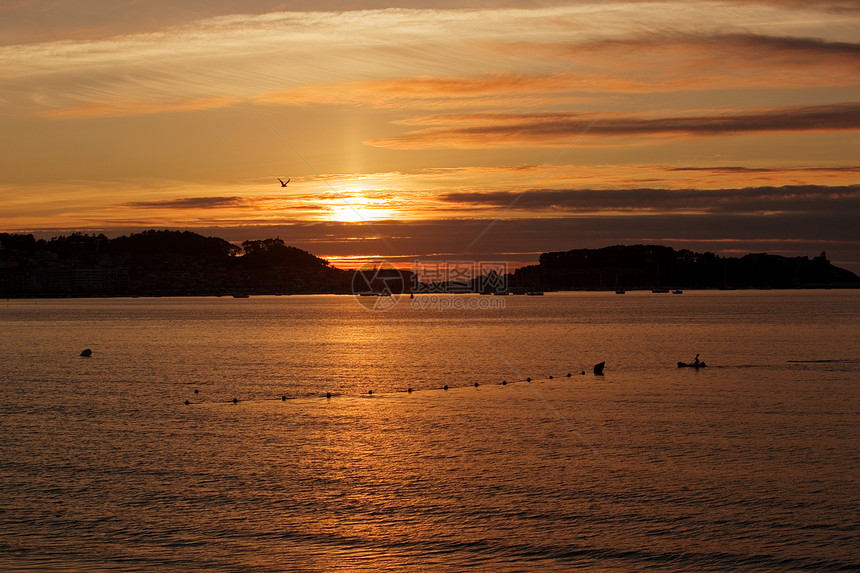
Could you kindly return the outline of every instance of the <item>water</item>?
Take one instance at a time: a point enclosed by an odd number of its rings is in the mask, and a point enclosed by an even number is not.
[[[550,293],[543,297],[464,297],[474,307],[504,303],[505,308],[418,309],[406,298],[385,312],[370,312],[350,296],[322,296],[174,299],[0,301],[0,569],[43,571],[570,571],[860,570],[860,387],[860,291],[688,292],[681,296],[646,293]],[[674,366],[698,353],[710,366],[698,371]],[[591,366],[606,360],[605,377],[593,376]],[[85,347],[94,349],[91,359],[77,356]]]

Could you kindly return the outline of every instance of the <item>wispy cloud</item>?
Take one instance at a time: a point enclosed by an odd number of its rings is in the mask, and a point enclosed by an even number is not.
[[[753,88],[794,88],[809,85],[813,78],[816,85],[847,86],[860,84],[860,43],[835,42],[814,38],[783,37],[736,33],[699,37],[683,34],[649,34],[594,42],[550,44],[518,43],[504,44],[496,48],[508,57],[566,60],[579,69],[538,74],[495,73],[470,76],[410,76],[401,78],[305,85],[260,96],[255,101],[266,104],[293,105],[357,105],[391,108],[431,109],[477,107],[492,108],[570,103],[604,93],[650,93],[692,90]]]
[[[798,173],[812,174],[816,173],[840,175],[860,175],[860,167],[851,166],[823,167],[807,167],[773,168],[735,166],[712,166],[704,167],[700,166],[694,167],[688,166],[686,167],[663,167],[664,170],[675,172],[704,172],[722,174],[738,175],[759,174],[774,174],[784,179]]]
[[[431,108],[451,107],[453,102],[497,108],[502,97],[517,105],[564,97],[566,102],[593,92],[646,93],[684,89],[797,86],[814,78],[817,85],[852,85],[857,75],[857,46],[840,27],[795,24],[833,18],[826,5],[762,4],[741,7],[727,3],[633,2],[597,2],[569,5],[473,10],[392,9],[343,12],[281,12],[225,15],[149,31],[95,39],[0,46],[0,99],[20,110],[36,110],[55,117],[149,113],[249,101],[270,104],[331,103]],[[847,27],[858,15],[842,15]],[[135,27],[117,27],[118,34]]]
[[[627,138],[620,144],[628,144],[640,141],[644,137],[708,136],[771,132],[838,131],[860,129],[860,102],[817,106],[799,106],[716,113],[708,115],[672,116],[657,117],[628,114],[607,114],[598,116],[594,114],[469,114],[426,117],[403,122],[413,125],[443,125],[415,131],[396,137],[368,141],[368,145],[397,149],[494,148],[535,146],[568,146],[584,132],[585,143],[610,144],[613,138]]]
[[[117,113],[112,101],[165,103],[169,110],[183,100],[200,101],[218,97],[242,99],[306,84],[338,80],[384,79],[424,72],[434,76],[453,67],[472,72],[485,68],[494,56],[476,46],[474,36],[487,36],[491,30],[480,31],[479,22],[495,24],[502,30],[513,26],[509,11],[409,10],[394,9],[353,12],[282,12],[254,15],[228,15],[151,32],[87,41],[70,41],[0,47],[0,99],[16,106],[20,110],[52,110],[83,107]],[[556,10],[529,13],[529,19],[543,19]]]
[[[638,68],[663,75],[693,72],[708,74],[711,70],[700,65],[706,63],[721,70],[726,69],[745,71],[752,69],[761,71],[780,66],[794,71],[805,68],[837,66],[844,70],[856,70],[860,62],[860,45],[855,41],[836,41],[813,36],[780,35],[746,32],[699,32],[659,29],[646,32],[631,29],[627,35],[576,42],[568,41],[555,43],[535,42],[521,42],[501,43],[496,48],[505,53],[526,53],[536,57],[551,57],[582,64],[592,63],[591,67],[600,68],[608,65],[614,69],[634,70]]]
[[[46,118],[62,119],[96,117],[118,117],[144,115],[159,113],[171,113],[206,110],[222,108],[237,103],[238,99],[231,97],[211,97],[199,99],[191,99],[179,101],[163,100],[114,100],[99,104],[95,103],[44,110],[38,113]]]

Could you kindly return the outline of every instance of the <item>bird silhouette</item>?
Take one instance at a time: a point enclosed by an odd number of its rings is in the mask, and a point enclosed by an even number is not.
[[[284,181],[280,178],[278,178],[279,182],[280,182],[282,187],[287,187],[287,185],[290,181],[289,177],[287,180],[288,181]]]

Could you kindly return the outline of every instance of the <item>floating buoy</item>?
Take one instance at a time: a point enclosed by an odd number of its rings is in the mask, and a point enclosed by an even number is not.
[[[447,391],[448,389],[448,385],[446,385],[442,388]]]
[[[506,380],[503,380],[502,383],[502,385],[506,385],[507,384]]]
[[[527,377],[526,380],[527,382],[531,382],[531,378],[529,377]]]
[[[478,381],[477,383],[476,381],[474,384],[474,387],[478,387],[479,385]]]
[[[194,392],[196,394],[198,394],[199,390],[198,392],[198,389],[195,389]]]
[[[373,394],[373,390],[368,390],[368,395],[372,395]]]
[[[603,375],[604,365],[605,367],[605,361],[595,365],[593,368],[593,371],[595,375]]]
[[[569,371],[566,376],[569,378],[571,377],[571,373]]]
[[[88,348],[84,350],[80,353],[81,358],[82,357],[90,357],[92,354],[92,350]]]
[[[553,376],[551,375],[550,374],[549,379],[553,379]]]
[[[234,397],[232,400],[232,401],[234,404],[238,403],[238,399]]]
[[[282,396],[282,401],[286,401],[286,396]]]
[[[587,373],[583,370],[581,373],[581,375],[585,375]]]
[[[189,405],[191,403],[187,400],[183,403],[185,403],[185,405]]]
[[[408,393],[412,393],[412,389],[410,386],[407,390]]]
[[[326,398],[329,399],[331,398],[331,396],[330,392],[327,392],[326,394]]]

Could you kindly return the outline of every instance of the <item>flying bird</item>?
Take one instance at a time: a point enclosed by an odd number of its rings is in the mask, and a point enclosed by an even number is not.
[[[278,178],[279,182],[280,182],[282,187],[287,187],[287,185],[290,181],[291,179],[288,178],[287,181],[284,181],[280,178]]]

